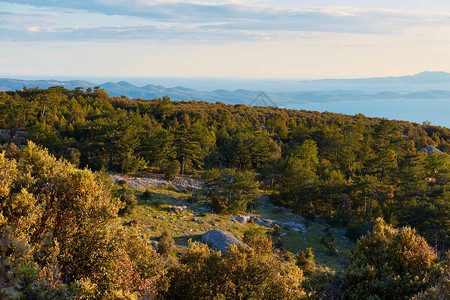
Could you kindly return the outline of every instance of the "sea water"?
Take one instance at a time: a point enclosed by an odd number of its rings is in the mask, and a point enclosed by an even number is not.
[[[399,120],[404,120],[422,124],[425,120],[431,122],[431,125],[450,127],[450,99],[397,99],[393,100],[381,100],[359,101],[344,101],[324,103],[307,103],[291,104],[285,108],[301,109],[314,111],[325,112],[325,111],[353,115],[360,113],[369,117],[375,117]]]

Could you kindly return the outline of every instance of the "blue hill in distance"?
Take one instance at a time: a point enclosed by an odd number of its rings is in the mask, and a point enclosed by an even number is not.
[[[394,99],[435,99],[450,98],[450,73],[442,72],[424,72],[411,76],[363,78],[359,79],[326,79],[297,81],[293,80],[260,80],[265,88],[250,90],[240,88],[232,90],[220,89],[209,91],[202,91],[182,86],[166,87],[159,85],[147,84],[143,86],[138,86],[125,81],[98,83],[80,80],[71,80],[67,81],[57,80],[28,80],[0,78],[0,90],[20,90],[25,86],[29,88],[37,87],[46,88],[53,86],[63,86],[71,90],[77,87],[88,88],[98,86],[105,89],[110,96],[126,96],[132,98],[152,99],[167,96],[174,100],[199,100],[211,102],[219,101],[233,104],[240,103],[247,104],[254,100],[260,90],[264,90],[279,106],[288,106],[301,103],[323,103],[343,101]],[[290,86],[284,91],[280,91],[281,87],[274,91],[269,90],[278,82]],[[272,86],[266,82],[272,81]]]

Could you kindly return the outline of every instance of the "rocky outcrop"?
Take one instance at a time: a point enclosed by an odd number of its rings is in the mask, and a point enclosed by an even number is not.
[[[221,251],[223,255],[226,251],[227,249],[234,245],[238,245],[242,244],[235,236],[228,232],[227,232],[220,230],[214,229],[203,234],[202,237],[202,242],[207,244],[212,248],[215,250]]]
[[[273,222],[277,225],[281,227],[283,227],[293,231],[305,233],[308,232],[308,228],[304,224],[300,223],[288,222]]]
[[[276,221],[270,220],[255,216],[249,215],[241,215],[228,219],[232,222],[238,222],[244,224],[245,224],[251,220],[255,223],[261,226],[270,227],[277,225],[284,228],[295,231],[299,232],[306,233],[308,230],[307,226],[301,223]]]
[[[134,189],[143,189],[149,187],[149,186],[160,187],[172,185],[179,190],[196,190],[205,188],[204,183],[205,181],[191,178],[183,179],[177,179],[171,182],[161,177],[143,176],[126,176],[122,175],[114,174],[112,177],[117,184],[121,180],[125,180],[127,183],[127,185]]]
[[[420,150],[420,151],[425,150],[426,150],[428,155],[430,155],[430,153],[432,153],[436,152],[440,154],[443,154],[443,152],[435,147],[433,146],[428,146],[426,147],[425,147],[421,149]]]
[[[248,223],[250,221],[251,217],[250,215],[239,215],[241,216],[236,216],[234,219],[234,221],[244,224]]]

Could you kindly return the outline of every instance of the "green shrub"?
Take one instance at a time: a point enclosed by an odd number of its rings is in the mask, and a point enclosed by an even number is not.
[[[338,255],[338,251],[336,246],[333,234],[330,228],[331,227],[327,227],[325,236],[322,237],[321,241],[328,250],[329,254],[332,255]]]
[[[124,204],[124,207],[119,210],[119,214],[121,215],[128,214],[132,213],[135,207],[138,203],[137,199],[133,191],[129,189],[126,189],[120,197],[121,202]]]
[[[170,164],[166,166],[166,167],[164,170],[164,178],[171,181],[172,180],[176,179],[179,174],[181,169],[181,165],[179,161],[177,160],[173,160]]]
[[[268,238],[266,234],[266,230],[263,228],[255,226],[251,226],[244,232],[243,241],[245,243],[260,253],[270,253],[272,250],[272,243],[271,239]]]
[[[8,158],[13,158],[17,159],[18,158],[20,154],[20,150],[15,143],[11,142],[12,143],[3,145],[3,149],[5,152],[5,156]]]
[[[360,239],[349,257],[349,263],[345,270],[343,290],[344,296],[354,299],[407,299],[435,284],[439,276],[439,269],[436,256],[425,240],[409,227],[404,227],[400,229],[396,229],[386,224],[380,217],[376,222],[372,232]]]
[[[149,190],[147,190],[141,195],[141,199],[144,200],[152,200],[153,195],[152,194]]]
[[[296,265],[300,267],[304,272],[309,272],[315,269],[314,255],[313,252],[311,248],[307,248],[303,251],[301,251],[297,253],[295,257],[296,259]]]
[[[127,180],[122,179],[117,181],[118,185],[123,187],[127,184]]]
[[[341,297],[343,281],[343,273],[338,271],[333,271],[327,268],[316,268],[303,283],[303,287],[308,295],[308,299],[347,299]],[[359,298],[348,298],[351,299],[361,299]]]
[[[280,237],[282,233],[282,228],[278,225],[276,223],[273,229],[273,232],[272,233],[274,237],[278,238]]]
[[[153,264],[158,261],[156,256],[151,254],[153,250],[147,246],[147,241],[139,241],[140,236],[128,233],[135,227],[123,227],[117,220],[117,213],[121,205],[117,198],[112,196],[100,174],[96,174],[87,169],[81,170],[64,161],[58,160],[40,147],[31,142],[20,151],[18,160],[8,158],[0,152],[0,196],[1,200],[0,212],[0,298],[6,298],[6,294],[15,299],[57,299],[84,298],[111,299],[113,295],[123,295],[122,299],[132,295],[145,293],[145,289],[152,289],[155,275]],[[123,193],[130,203],[134,203],[128,193]],[[10,232],[3,231],[6,227]]]
[[[224,255],[212,250],[206,245],[194,242],[190,244],[188,248],[179,259],[180,263],[168,269],[166,288],[158,295],[163,299],[299,299],[305,296],[300,286],[303,279],[302,271],[291,262],[287,262],[271,252],[260,252],[256,249],[245,247],[231,246]]]
[[[222,212],[228,210],[245,211],[250,203],[256,198],[258,190],[259,184],[255,179],[255,173],[248,171],[242,171],[235,169],[228,169],[222,170],[215,169],[204,173],[203,177],[208,188],[209,195],[211,199],[211,205],[215,212]]]
[[[350,223],[345,235],[350,239],[354,241],[358,240],[360,238],[364,235],[371,231],[374,225],[374,222],[360,221],[354,221]]]
[[[75,148],[68,148],[64,153],[64,157],[71,163],[78,167],[80,163],[80,160],[81,154],[79,150]]]
[[[211,203],[211,207],[214,213],[221,213],[226,211],[230,209],[227,199],[219,195],[211,195],[210,199]]]
[[[158,253],[163,256],[166,257],[173,255],[176,250],[174,239],[168,231],[164,231],[162,235],[160,236],[158,245],[157,250]]]

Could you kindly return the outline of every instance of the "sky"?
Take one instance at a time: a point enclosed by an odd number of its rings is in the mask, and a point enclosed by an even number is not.
[[[350,78],[411,75],[424,71],[450,71],[450,0],[346,0],[342,1],[320,0],[269,0],[265,1],[211,0],[63,0],[0,0],[0,77],[55,79],[65,77],[80,78],[107,77],[124,78],[137,77],[218,78],[291,78],[304,79],[327,78]]]

